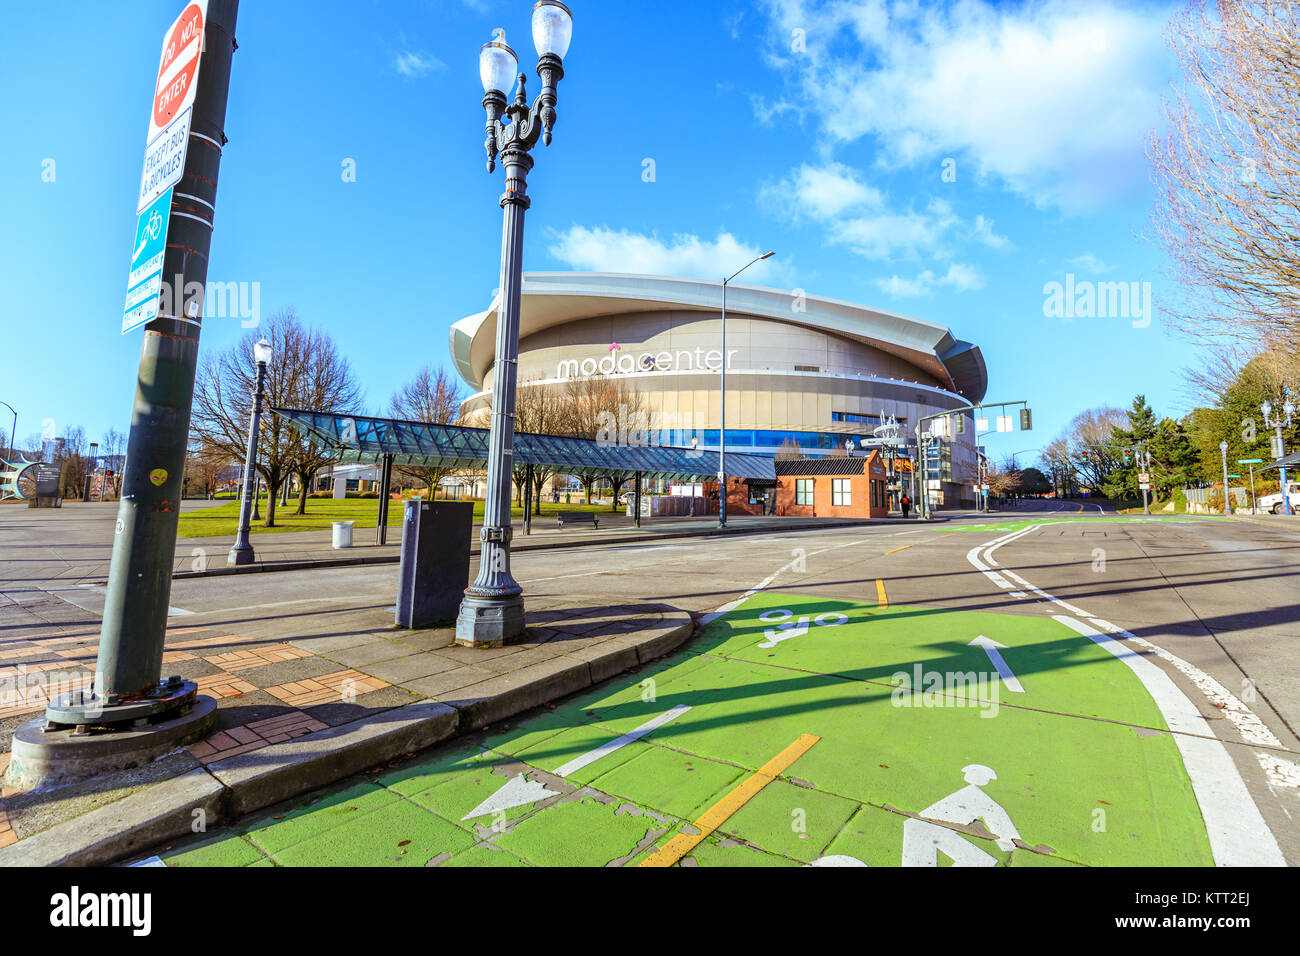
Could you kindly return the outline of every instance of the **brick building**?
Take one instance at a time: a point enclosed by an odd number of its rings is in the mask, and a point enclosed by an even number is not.
[[[860,457],[833,457],[792,460],[776,460],[774,482],[728,477],[727,513],[759,515],[766,514],[811,517],[828,517],[883,518],[889,515],[886,467],[878,451],[872,450],[868,455]],[[705,494],[710,500],[710,513],[717,513],[717,482],[706,482]]]

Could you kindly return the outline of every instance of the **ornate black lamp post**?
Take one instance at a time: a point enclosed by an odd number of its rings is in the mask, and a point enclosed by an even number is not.
[[[1282,432],[1283,426],[1290,427],[1295,409],[1294,405],[1289,399],[1284,401],[1282,408],[1282,416],[1276,415],[1274,406],[1267,400],[1260,406],[1264,416],[1265,428],[1275,428],[1274,447],[1271,449],[1275,458],[1283,458],[1286,452]],[[1280,487],[1282,494],[1282,514],[1289,515],[1292,513],[1286,467],[1280,467]]]
[[[250,540],[251,511],[256,490],[256,477],[255,466],[262,408],[266,370],[272,356],[271,346],[264,338],[253,346],[257,375],[246,450],[246,460],[244,472],[244,482],[237,538],[228,555],[227,565],[250,565],[255,559],[255,552]]]
[[[524,626],[522,587],[512,578],[509,561],[511,484],[519,329],[524,215],[530,203],[526,190],[528,173],[534,163],[530,152],[540,138],[548,146],[555,121],[556,88],[563,75],[562,60],[568,49],[572,31],[572,14],[560,0],[540,0],[533,8],[532,32],[539,59],[537,70],[543,88],[530,108],[527,102],[524,73],[517,74],[518,90],[514,102],[507,106],[506,94],[515,79],[519,61],[500,30],[480,51],[480,75],[485,90],[487,171],[494,171],[498,153],[506,173],[506,190],[499,201],[504,211],[498,318],[496,339],[486,497],[478,575],[466,592],[457,620],[456,644],[493,648],[522,633]]]

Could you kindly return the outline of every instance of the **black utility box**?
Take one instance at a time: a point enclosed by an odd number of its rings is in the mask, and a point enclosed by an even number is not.
[[[468,583],[473,511],[473,502],[431,501],[412,499],[405,502],[399,571],[399,583],[395,622],[399,626],[416,628],[456,619]]]

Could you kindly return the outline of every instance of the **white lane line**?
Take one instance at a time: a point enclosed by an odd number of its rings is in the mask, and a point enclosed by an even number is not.
[[[604,568],[598,571],[582,572],[539,578],[518,578],[520,584],[530,584],[556,580],[606,574],[620,570]]]
[[[511,778],[495,792],[462,818],[466,820],[534,802],[558,794],[538,782],[528,780],[522,772]],[[631,731],[600,745],[596,748],[573,759],[554,771],[554,775],[563,778],[587,766],[647,734],[691,709],[689,705],[678,705],[640,725]]]
[[[1206,672],[1169,652],[1038,588],[1016,573],[1004,568],[1001,573],[1025,586],[1026,590],[1077,615],[1087,618],[1104,631],[1139,643],[1168,662],[1189,678],[1217,709],[1221,709],[1248,745],[1284,749],[1280,741],[1246,705]],[[1271,788],[1300,789],[1300,764],[1283,758],[1272,752],[1255,750],[1255,755]],[[996,580],[998,576],[969,554],[968,559],[988,577],[1003,586]],[[989,543],[995,548],[1009,542],[1008,538]]]
[[[1087,612],[1066,601],[1059,599],[1036,587],[1022,577],[1004,568],[1003,573],[1022,585],[1025,589],[1047,601],[1056,604],[1072,613],[1087,616]]]
[[[1009,691],[1016,693],[1024,693],[1024,689],[1000,653],[1000,649],[1005,649],[1006,645],[1001,644],[983,635],[979,635],[975,640],[969,641],[969,645],[981,647],[987,655],[1002,681]]]
[[[1212,676],[1178,656],[1103,619],[1091,617],[1089,621],[1107,633],[1118,636],[1150,651],[1168,662],[1186,676],[1236,728],[1246,743],[1262,747],[1285,749],[1279,739],[1245,704]],[[1255,755],[1272,786],[1300,790],[1300,764],[1282,758],[1273,753],[1256,750]]]
[[[1250,709],[1205,672],[1159,647],[1086,612],[1079,613],[1091,620],[1091,625],[1133,641],[1155,653],[1183,672],[1235,725],[1245,741],[1259,745],[1282,748],[1280,742]],[[1283,787],[1290,789],[1300,787],[1300,766],[1279,756],[1275,752],[1255,750],[1255,755],[1263,770],[1270,788]],[[1244,797],[1250,813],[1259,816],[1258,808],[1250,798],[1244,782],[1225,750],[1222,754],[1232,778],[1226,784],[1217,779],[1197,780],[1193,775],[1193,764],[1184,757],[1186,767],[1195,789],[1208,791],[1219,786],[1233,788],[1238,797]],[[1162,675],[1181,700],[1199,718],[1199,713],[1178,687],[1161,671]],[[1050,602],[1069,608],[1074,607],[1029,584],[1029,590]],[[1268,853],[1270,848],[1280,856],[1276,841],[1264,826],[1267,837],[1263,852]],[[989,570],[976,558],[978,547],[968,554],[968,560],[987,575]],[[1159,698],[1152,694],[1171,730],[1174,724]],[[1214,742],[1200,746],[1223,746],[1216,736]],[[1223,764],[1221,760],[1215,764],[1217,774],[1223,770]],[[1004,569],[1006,573],[1021,581],[1026,579]],[[1151,661],[1142,659],[1146,665],[1160,671]],[[1198,773],[1203,772],[1203,761],[1196,764]],[[1213,732],[1206,723],[1206,731],[1213,737]],[[1210,826],[1209,817],[1204,817],[1208,830]],[[1260,865],[1249,860],[1246,865]],[[1216,861],[1223,864],[1216,852]],[[1000,546],[1000,541],[989,544]],[[1231,827],[1231,822],[1222,825]]]
[[[1207,829],[1215,862],[1220,866],[1287,866],[1276,840],[1253,801],[1224,744],[1214,734],[1208,723],[1166,673],[1144,656],[1133,651],[1091,625],[1065,615],[1053,615],[1054,619],[1096,643],[1128,666],[1138,678],[1157,705],[1180,751]]]
[[[691,709],[689,705],[677,705],[664,713],[649,720],[630,731],[566,763],[555,771],[555,775],[565,777],[655,730]]]

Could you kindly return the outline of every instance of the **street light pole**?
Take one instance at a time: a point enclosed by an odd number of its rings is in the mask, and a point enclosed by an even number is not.
[[[16,439],[16,427],[17,413],[15,409],[7,403],[0,401],[0,405],[3,405],[13,413],[13,424],[11,430],[11,436],[9,444],[7,460],[11,460],[15,457],[14,443]]]
[[[264,338],[253,347],[257,371],[246,451],[242,500],[236,541],[228,553],[227,565],[246,565],[254,562],[255,552],[250,540],[252,509],[256,494],[256,470],[257,448],[260,427],[266,370],[272,356],[271,346]]]
[[[726,528],[726,501],[727,497],[725,456],[726,436],[726,375],[727,359],[726,336],[726,296],[728,283],[757,262],[771,257],[775,252],[769,251],[752,260],[729,277],[722,279],[721,325],[721,399],[720,408],[721,412],[719,454],[719,528]]]
[[[500,32],[480,49],[480,77],[485,91],[487,171],[493,172],[498,154],[506,171],[506,191],[499,200],[504,212],[488,461],[486,496],[478,573],[466,592],[457,617],[455,643],[465,646],[497,647],[521,634],[525,627],[522,589],[510,573],[511,522],[510,517],[524,218],[530,203],[526,179],[534,161],[530,152],[539,139],[549,146],[556,117],[557,87],[564,74],[561,61],[571,43],[572,14],[560,0],[539,0],[532,11],[532,33],[539,60],[536,70],[543,87],[530,108],[526,99],[525,74],[517,73],[518,89],[515,101],[507,107],[506,94],[516,76],[519,60]]]
[[[1229,505],[1228,471],[1226,459],[1226,454],[1228,447],[1228,443],[1222,440],[1219,446],[1221,453],[1225,490],[1224,499],[1223,514],[1226,516],[1230,514]]]
[[[1272,416],[1273,408],[1270,402],[1266,400],[1261,407],[1264,417],[1266,427],[1273,427],[1275,431],[1275,458],[1281,458],[1285,456],[1286,451],[1282,434],[1283,425],[1290,427],[1295,408],[1291,400],[1285,400],[1282,407],[1283,416]],[[1282,496],[1282,513],[1288,516],[1292,513],[1285,466],[1280,466],[1280,488]]]

